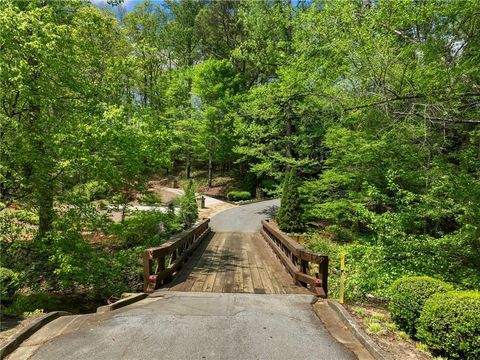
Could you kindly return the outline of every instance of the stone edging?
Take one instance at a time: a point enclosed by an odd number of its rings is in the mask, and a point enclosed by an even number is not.
[[[70,315],[70,312],[60,311],[53,311],[55,312],[50,312],[33,321],[33,323],[27,326],[25,329],[14,335],[12,337],[5,345],[0,348],[0,359],[4,359],[8,355],[10,354],[19,347],[21,343],[27,339],[44,326],[50,322],[60,317],[61,316]]]
[[[118,301],[112,304],[98,307],[96,312],[99,313],[103,313],[112,311],[131,304],[141,300],[147,297],[149,295],[145,293],[140,293],[134,295]]]
[[[327,302],[332,309],[337,313],[345,325],[351,330],[354,335],[365,347],[368,351],[375,359],[380,360],[391,360],[392,358],[383,351],[378,346],[363,330],[356,322],[342,305],[337,302],[327,299]]]

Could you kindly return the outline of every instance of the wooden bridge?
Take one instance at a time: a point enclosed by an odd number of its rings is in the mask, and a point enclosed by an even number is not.
[[[175,236],[168,242],[159,247],[147,249],[144,254],[144,292],[149,293],[168,290],[194,292],[239,293],[276,294],[306,294],[313,293],[321,297],[327,297],[328,257],[311,252],[281,232],[272,220],[264,219],[259,233],[220,232],[212,233],[208,219],[202,221],[192,229]]]

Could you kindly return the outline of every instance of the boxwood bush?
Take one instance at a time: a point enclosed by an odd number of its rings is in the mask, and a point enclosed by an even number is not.
[[[452,286],[442,281],[426,276],[414,276],[412,277],[405,277],[398,279],[392,284],[391,289],[389,308],[393,319],[402,330],[415,337],[416,329],[416,324],[426,300],[435,293],[453,290]]]
[[[250,192],[246,191],[232,191],[227,194],[227,198],[232,201],[236,201],[247,200],[251,199],[251,195]]]
[[[436,294],[429,298],[425,303],[418,322],[418,338],[428,346],[436,355],[440,355],[449,359],[465,359],[467,360],[480,359],[480,291],[451,291],[446,293]]]

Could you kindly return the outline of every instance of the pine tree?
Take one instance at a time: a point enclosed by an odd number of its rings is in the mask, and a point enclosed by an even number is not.
[[[180,199],[180,211],[179,215],[184,226],[184,228],[189,228],[195,223],[198,218],[198,209],[196,201],[194,187],[192,182],[189,182],[188,186],[185,189],[185,193]]]
[[[300,205],[300,201],[298,189],[299,185],[295,169],[293,168],[286,173],[283,188],[281,200],[281,206],[277,214],[276,219],[281,230],[288,232],[300,231],[302,227],[302,211]]]

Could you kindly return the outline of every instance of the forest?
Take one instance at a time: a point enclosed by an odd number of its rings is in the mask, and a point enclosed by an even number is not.
[[[121,0],[100,7],[88,1],[0,0],[0,218],[2,301],[11,313],[35,310],[54,300],[50,294],[83,294],[102,300],[125,291],[134,291],[142,272],[135,268],[145,247],[161,243],[196,220],[195,191],[212,188],[220,177],[230,177],[234,184],[232,190],[283,198],[277,221],[285,232],[303,234],[308,248],[331,256],[331,292],[337,297],[340,255],[346,256],[346,299],[355,303],[367,297],[390,300],[392,282],[403,276],[429,276],[454,285],[457,290],[480,290],[480,2],[476,0],[400,0],[396,1],[304,0],[143,1],[127,12]],[[188,189],[178,205],[182,213],[138,212],[112,223],[107,210],[124,208],[138,193],[149,199],[149,180],[174,176]],[[159,234],[156,227],[160,221],[166,228]],[[92,241],[91,234],[102,234],[101,240]]]

